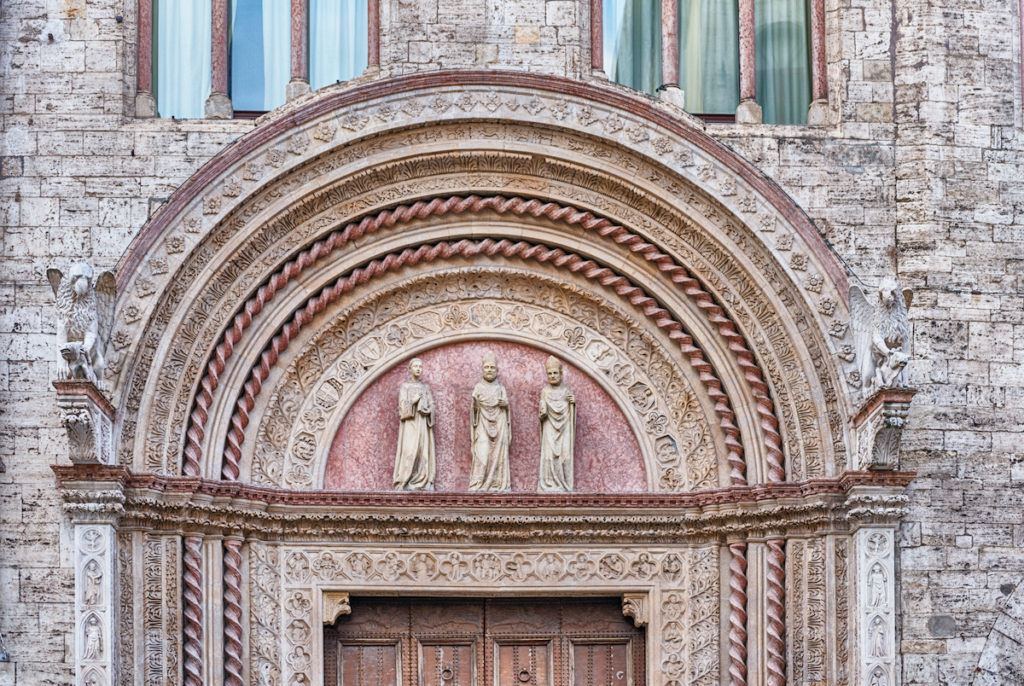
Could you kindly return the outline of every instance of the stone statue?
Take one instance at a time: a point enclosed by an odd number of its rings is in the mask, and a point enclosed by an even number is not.
[[[895,385],[909,359],[910,329],[907,311],[912,299],[912,292],[908,289],[903,291],[895,279],[887,278],[881,283],[875,295],[869,298],[859,286],[851,285],[849,295],[852,321],[855,337],[856,354],[858,359],[862,388],[866,393]]]
[[[572,492],[574,477],[573,466],[576,413],[575,398],[571,391],[563,382],[563,372],[561,362],[551,355],[546,362],[546,372],[549,384],[541,392],[539,415],[541,427],[541,448],[538,490],[542,492]]]
[[[411,380],[402,383],[399,393],[399,415],[400,421],[397,450],[393,479],[395,488],[399,490],[433,490],[435,474],[435,447],[432,427],[434,422],[434,404],[429,386],[420,380],[423,364],[419,358],[414,358],[409,365]]]
[[[510,489],[509,449],[511,434],[509,401],[505,388],[497,380],[497,363],[495,355],[490,351],[483,356],[482,369],[483,379],[475,385],[472,395],[471,420],[471,441],[472,463],[469,486],[470,491],[504,491]]]
[[[105,364],[103,353],[112,325],[115,290],[115,278],[112,272],[103,272],[95,279],[93,268],[86,261],[79,261],[71,266],[66,275],[57,269],[47,269],[47,276],[56,297],[56,306],[58,317],[57,331],[61,355],[68,365],[64,378],[85,379],[98,385],[102,378]]]

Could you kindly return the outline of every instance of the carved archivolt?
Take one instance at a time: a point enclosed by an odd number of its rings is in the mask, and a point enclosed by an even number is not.
[[[646,457],[650,490],[688,490],[722,486],[715,445],[723,442],[709,397],[695,393],[696,374],[672,354],[672,341],[638,328],[628,315],[582,284],[560,282],[554,270],[547,273],[497,266],[452,268],[439,271],[422,267],[349,307],[330,313],[330,322],[306,341],[267,394],[271,398],[259,414],[254,462],[246,479],[254,483],[302,489],[320,486],[330,444],[337,427],[358,394],[400,357],[453,340],[489,338],[524,341],[556,353],[583,369],[592,369],[631,422]]]
[[[837,367],[828,350],[839,347],[846,330],[829,323],[843,318],[842,299],[815,256],[785,219],[759,199],[755,189],[684,140],[621,115],[617,120],[636,134],[617,142],[623,129],[594,127],[594,107],[536,94],[537,118],[552,117],[542,126],[455,123],[417,131],[397,130],[403,104],[422,112],[437,105],[440,119],[479,115],[476,91],[469,90],[466,110],[440,101],[438,94],[396,97],[385,119],[376,120],[379,104],[339,119],[332,115],[296,132],[290,142],[255,152],[214,186],[219,194],[206,196],[181,212],[178,227],[163,234],[153,262],[129,279],[114,348],[129,348],[134,326],[144,321],[148,332],[129,359],[132,381],[124,387],[123,365],[114,370],[129,418],[141,409],[145,430],[125,425],[122,430],[137,434],[145,467],[166,470],[182,446],[171,438],[183,435],[195,370],[201,368],[219,322],[231,320],[238,302],[301,247],[350,218],[446,188],[459,192],[496,187],[561,198],[577,207],[591,209],[632,230],[691,269],[746,333],[777,403],[791,471],[812,476],[834,468],[826,456],[843,454],[844,396],[839,392]],[[386,129],[392,133],[354,142],[349,117],[366,117],[365,127]],[[493,113],[520,111],[519,94],[501,96]],[[467,142],[466,153],[439,153],[435,147],[454,138]],[[151,374],[150,389],[161,388],[144,401],[142,390]],[[767,238],[794,235],[776,246]],[[172,349],[159,352],[169,336]],[[161,305],[153,309],[158,286]],[[376,172],[388,182],[373,183]],[[499,146],[508,152],[483,152]],[[816,400],[824,400],[821,415]]]
[[[697,373],[714,404],[725,439],[731,484],[745,484],[744,463],[735,415],[720,382],[701,351],[672,315],[641,289],[609,269],[577,255],[531,243],[487,240],[479,241],[444,241],[382,256],[351,271],[309,299],[275,335],[244,385],[244,391],[231,422],[224,459],[224,478],[237,479],[240,448],[255,398],[280,356],[300,330],[335,299],[390,271],[440,258],[490,256],[517,257],[556,265],[571,274],[578,272],[627,300],[672,337]],[[777,422],[761,373],[738,332],[711,297],[677,264],[623,229],[568,208],[513,199],[496,198],[503,204],[511,206],[521,213],[531,211],[559,216],[572,212],[577,223],[612,237],[615,242],[629,245],[681,287],[722,337],[722,343],[735,357],[752,391],[760,425],[750,441],[763,437],[769,480],[778,481],[784,478]],[[330,254],[336,248],[365,234],[361,222],[332,233],[328,239],[303,252],[270,280],[234,319],[209,363],[192,411],[185,450],[185,474],[198,475],[213,397],[238,342],[275,293],[315,261]],[[465,204],[468,208],[487,200],[451,198],[443,202],[422,203],[422,214]],[[396,215],[417,215],[415,206],[408,212],[385,213],[396,222]],[[379,215],[373,222],[374,232],[383,222]]]

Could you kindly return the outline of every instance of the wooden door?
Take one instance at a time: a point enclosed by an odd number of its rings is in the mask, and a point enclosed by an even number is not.
[[[325,629],[325,683],[348,686],[644,686],[644,633],[622,615],[619,599],[532,599],[352,598],[352,614],[341,618],[336,625]]]

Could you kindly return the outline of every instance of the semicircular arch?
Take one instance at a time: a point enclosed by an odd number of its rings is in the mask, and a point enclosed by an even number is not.
[[[114,341],[122,356],[113,366],[122,407],[145,423],[130,449],[147,468],[173,472],[189,412],[180,408],[203,389],[193,371],[195,356],[208,357],[215,338],[241,305],[303,248],[317,242],[347,219],[374,216],[373,208],[394,208],[443,191],[478,192],[510,187],[528,197],[574,201],[569,209],[593,212],[629,228],[643,245],[688,266],[708,295],[749,342],[778,410],[794,477],[836,472],[845,466],[844,417],[847,402],[839,387],[843,367],[833,356],[844,335],[842,291],[819,249],[795,242],[804,235],[742,175],[721,179],[730,168],[687,137],[653,129],[650,121],[624,109],[621,121],[585,135],[557,119],[558,101],[545,105],[550,120],[530,126],[523,122],[464,122],[477,104],[432,129],[397,128],[377,111],[373,116],[324,110],[309,125],[254,149],[223,174],[214,194],[193,198],[156,237],[147,233],[154,255],[121,280],[127,288],[121,298],[122,326]],[[645,273],[656,282],[658,269],[645,266],[636,244],[621,246],[619,262],[628,273]],[[561,99],[578,128],[587,117],[581,104]],[[470,150],[442,152],[460,128]],[[144,400],[140,390],[158,384],[169,392],[160,399]],[[509,99],[493,111],[503,119],[522,90],[509,89]],[[360,123],[359,146],[343,139],[339,131]],[[388,150],[405,149],[406,159],[395,161]],[[372,118],[382,132],[366,136]],[[137,347],[128,332],[141,325]],[[411,101],[420,105],[430,97],[418,93]],[[510,146],[508,137],[533,136]],[[635,132],[620,135],[619,123]],[[258,170],[277,169],[266,178]],[[672,279],[660,275],[667,289]]]

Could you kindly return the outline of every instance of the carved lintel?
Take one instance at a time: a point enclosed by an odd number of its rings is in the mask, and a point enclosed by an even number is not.
[[[72,462],[78,464],[112,464],[113,459],[112,440],[112,422],[114,415],[114,408],[92,381],[76,380],[60,380],[52,382],[58,393],[57,404],[61,413],[61,420],[67,432],[69,441],[69,456]]]
[[[903,428],[909,409],[910,402],[916,391],[909,389],[884,389],[871,396],[854,416],[852,422],[856,434],[857,446],[856,454],[857,463],[854,467],[862,469],[889,470],[898,468],[899,449]]]
[[[334,591],[324,591],[322,595],[322,609],[321,614],[324,625],[333,625],[341,615],[347,615],[351,613],[350,599],[348,592]]]
[[[639,628],[647,625],[649,621],[649,594],[645,593],[624,593],[622,597],[622,611],[624,616],[632,618],[634,625]]]

